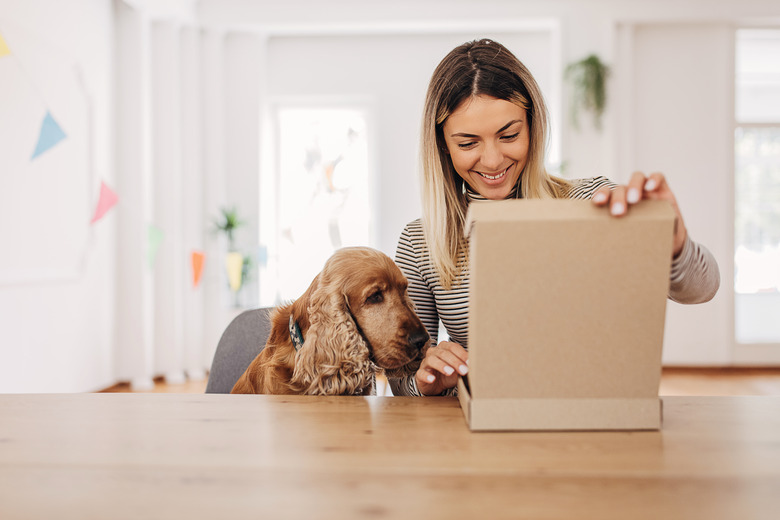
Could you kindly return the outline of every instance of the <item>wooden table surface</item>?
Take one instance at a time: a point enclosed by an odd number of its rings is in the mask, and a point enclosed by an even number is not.
[[[290,518],[321,518],[622,519],[780,519],[780,396],[748,397],[664,397],[664,429],[653,432],[469,432],[456,398],[246,396],[182,394],[103,394],[25,395],[0,395],[0,515],[1,519]]]

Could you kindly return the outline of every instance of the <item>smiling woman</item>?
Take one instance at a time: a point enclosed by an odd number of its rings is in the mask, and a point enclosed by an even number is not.
[[[409,293],[427,329],[435,340],[440,318],[450,338],[428,349],[414,377],[389,380],[394,393],[408,395],[434,395],[454,392],[458,376],[468,374],[468,316],[469,290],[468,247],[463,233],[467,208],[473,200],[498,200],[510,198],[549,199],[589,199],[618,218],[626,214],[632,205],[644,199],[666,200],[676,212],[676,220],[669,297],[681,303],[708,302],[720,286],[717,265],[710,252],[690,239],[674,196],[663,174],[635,172],[627,186],[619,186],[602,177],[569,181],[550,175],[543,164],[548,132],[547,108],[539,86],[530,72],[506,47],[492,40],[477,40],[455,47],[439,64],[433,74],[427,93],[423,117],[422,142],[423,217],[408,224],[400,236],[395,259],[409,281]],[[506,309],[508,317],[514,309]]]

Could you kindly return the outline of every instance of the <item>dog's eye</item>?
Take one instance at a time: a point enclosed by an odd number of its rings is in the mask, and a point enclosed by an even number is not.
[[[383,300],[383,295],[381,291],[377,291],[373,293],[366,299],[366,304],[377,304],[382,302]]]

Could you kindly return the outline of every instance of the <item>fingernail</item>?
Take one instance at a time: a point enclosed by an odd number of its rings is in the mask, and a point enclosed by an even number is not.
[[[426,381],[430,383],[434,382],[435,378],[436,377],[432,375],[428,375],[426,378]]]
[[[622,215],[625,211],[625,205],[622,203],[616,203],[612,205],[611,209],[611,213],[614,215]]]
[[[634,188],[632,188],[628,190],[627,197],[628,202],[632,204],[639,202],[640,198],[640,194],[638,190]]]
[[[652,179],[649,179],[645,184],[645,190],[647,191],[651,191],[656,188],[656,181]]]
[[[597,203],[602,203],[606,201],[606,195],[602,193],[598,193],[593,197],[593,201]]]
[[[446,366],[445,366],[443,370],[446,375],[451,375],[454,373],[454,369],[452,367]]]
[[[468,371],[468,367],[465,365],[460,365],[459,370],[460,374],[462,375],[466,375]]]

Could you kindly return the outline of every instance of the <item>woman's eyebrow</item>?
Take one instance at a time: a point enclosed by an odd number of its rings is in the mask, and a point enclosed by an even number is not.
[[[520,123],[524,120],[520,119],[510,121],[499,129],[496,134],[500,133],[506,130],[513,125],[517,123]],[[451,134],[451,137],[458,137],[475,138],[479,137],[479,136],[462,132],[458,132],[460,133]]]
[[[496,133],[500,133],[504,131],[513,125],[517,123],[520,123],[524,120],[520,119],[516,119],[509,122],[497,131]]]

